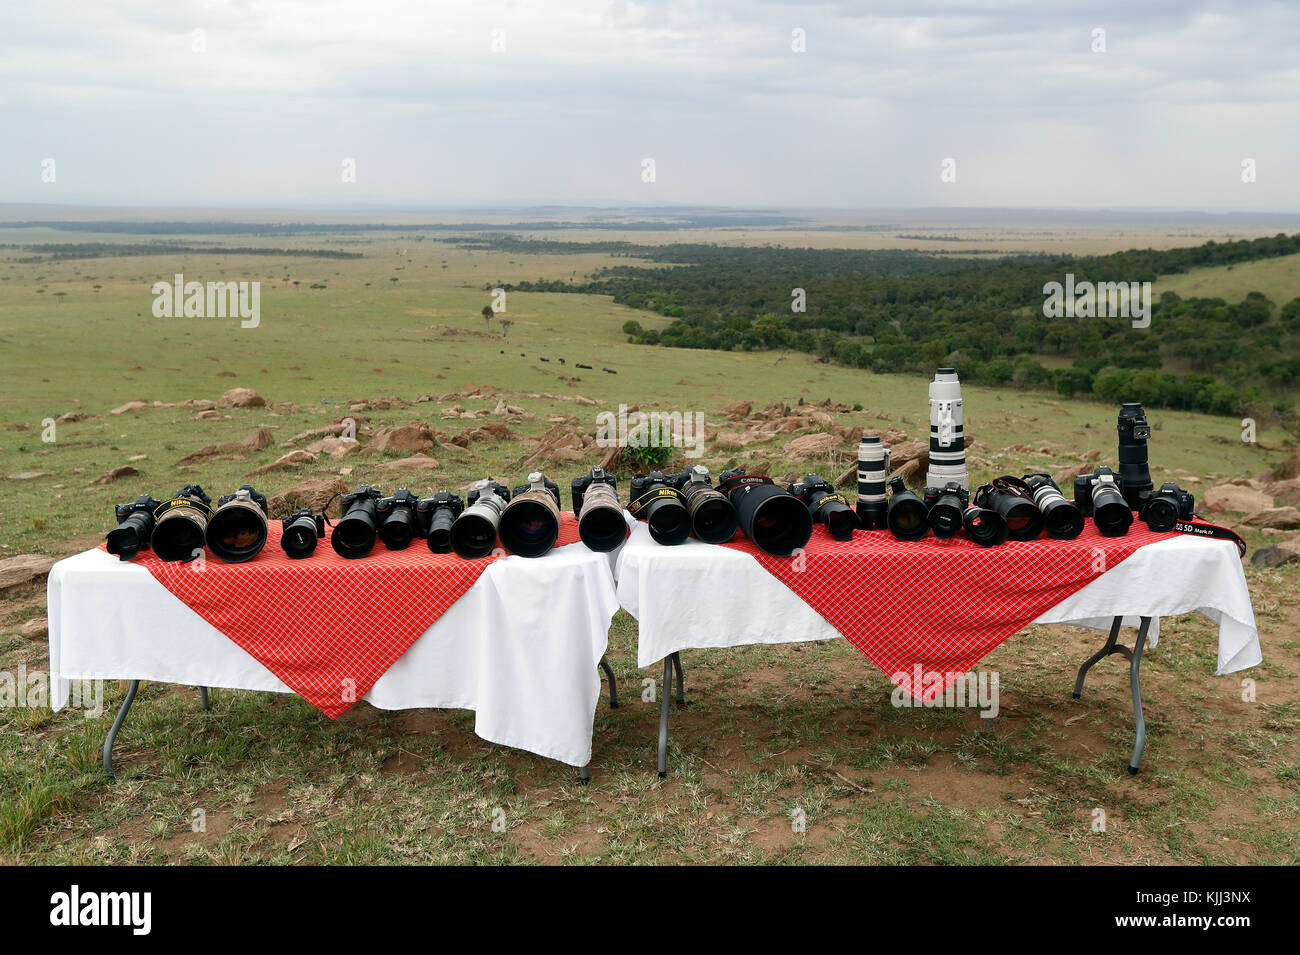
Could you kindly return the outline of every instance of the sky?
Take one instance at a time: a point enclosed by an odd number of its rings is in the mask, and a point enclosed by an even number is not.
[[[549,3],[490,0],[117,0],[6,0],[0,7],[0,202],[132,205],[443,208],[547,204],[720,205],[751,208],[1004,207],[1300,212],[1300,2],[848,2],[813,4],[739,0],[553,0]]]

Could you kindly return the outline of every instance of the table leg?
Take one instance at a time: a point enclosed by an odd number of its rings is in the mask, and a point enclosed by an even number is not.
[[[111,727],[103,747],[103,764],[106,772],[110,779],[114,777],[112,762],[112,748],[116,738],[134,701],[141,681],[137,679],[131,681],[125,698]]]
[[[671,655],[664,660],[664,669],[663,682],[661,686],[661,712],[658,741],[658,770],[659,778],[663,779],[667,777],[666,763],[667,740],[671,695],[671,687],[673,672],[673,659]]]
[[[1140,681],[1140,666],[1142,653],[1147,641],[1152,617],[1141,617],[1138,637],[1132,650],[1117,641],[1123,618],[1117,615],[1114,619],[1106,644],[1083,664],[1078,673],[1072,697],[1076,700],[1080,698],[1086,674],[1091,667],[1102,659],[1112,654],[1120,654],[1130,661],[1130,685],[1134,712],[1136,736],[1134,749],[1128,769],[1130,774],[1137,774],[1146,739],[1146,730],[1141,698]]]
[[[679,705],[685,705],[686,701],[684,695],[684,673],[679,652],[674,652],[671,656],[676,672],[676,700]],[[665,690],[667,690],[667,684],[665,684]]]
[[[611,709],[618,708],[617,686],[615,676],[608,662],[606,656],[603,656],[599,662],[599,666],[605,673],[608,679],[609,685],[610,705]]]
[[[205,686],[199,686],[201,707],[205,711],[210,709],[209,694],[209,689]]]
[[[578,781],[580,785],[587,785],[589,782],[589,764],[583,764],[579,769],[579,777]]]

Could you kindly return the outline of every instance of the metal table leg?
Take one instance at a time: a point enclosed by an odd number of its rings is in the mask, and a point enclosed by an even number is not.
[[[589,764],[583,764],[579,769],[579,779],[578,781],[580,785],[587,785],[589,782]]]
[[[684,695],[684,673],[679,652],[675,652],[670,656],[676,670],[676,700],[679,705],[685,705],[686,701]],[[665,682],[665,691],[666,693],[669,685]]]
[[[205,711],[210,709],[209,694],[209,689],[205,686],[199,686],[201,707]]]
[[[116,738],[134,701],[141,681],[137,679],[131,681],[125,698],[111,727],[103,747],[103,763],[106,773],[111,779],[114,775],[112,760],[112,749]]]
[[[673,669],[673,655],[664,659],[664,669],[663,682],[661,688],[661,712],[658,741],[658,774],[661,779],[666,778],[666,760],[667,740]]]
[[[599,666],[606,674],[609,684],[610,705],[611,709],[618,708],[617,686],[615,676],[604,655],[599,662]]]
[[[1114,619],[1106,645],[1083,664],[1078,673],[1072,697],[1080,700],[1087,672],[1095,663],[1112,654],[1120,654],[1130,661],[1130,685],[1134,712],[1136,733],[1135,744],[1128,769],[1131,774],[1137,774],[1146,739],[1146,729],[1141,699],[1140,680],[1140,666],[1142,653],[1147,641],[1152,618],[1142,616],[1137,640],[1132,650],[1117,641],[1123,618],[1117,615]]]

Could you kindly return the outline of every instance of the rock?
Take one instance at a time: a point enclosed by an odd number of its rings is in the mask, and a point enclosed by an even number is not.
[[[298,467],[315,462],[317,456],[303,450],[295,450],[288,453],[268,464],[249,472],[246,476],[255,476]]]
[[[822,457],[834,451],[838,444],[834,435],[827,433],[818,433],[798,437],[786,444],[785,453],[786,457],[795,458],[811,458]]]
[[[130,465],[126,465],[111,469],[93,480],[91,483],[100,485],[107,484],[124,477],[134,476],[141,473],[138,469]]]
[[[217,411],[212,409],[199,412],[195,416],[195,420],[218,420],[223,418],[224,416]]]
[[[432,449],[436,441],[432,430],[427,424],[417,423],[404,426],[380,429],[368,445],[362,450],[363,454],[387,453],[392,452],[417,453]]]
[[[70,412],[60,415],[55,419],[56,423],[69,423],[78,422],[86,419],[88,415],[78,412]]]
[[[270,446],[273,442],[273,438],[272,431],[266,427],[259,427],[248,435],[242,443],[244,447],[253,450],[258,450]]]
[[[1200,504],[1206,511],[1229,511],[1247,513],[1260,512],[1274,507],[1274,500],[1269,495],[1248,486],[1229,483],[1213,486],[1202,493]]]
[[[430,470],[439,468],[439,463],[436,459],[422,454],[418,454],[405,458],[387,462],[378,466],[385,470],[412,469],[423,469]]]
[[[48,476],[49,472],[39,471],[21,471],[23,472],[12,473],[7,476],[9,480],[23,481],[36,479],[41,477]]]
[[[48,625],[47,618],[42,617],[28,619],[21,624],[19,631],[24,638],[32,640],[45,640],[48,636]]]
[[[351,488],[342,480],[308,480],[299,483],[280,494],[272,496],[268,501],[268,510],[272,518],[283,517],[307,506],[317,512],[338,495],[349,492]],[[337,500],[331,512],[332,517],[339,517]]]
[[[1284,506],[1300,506],[1300,478],[1292,478],[1267,484],[1266,491],[1273,499],[1275,505]]]
[[[1276,567],[1293,561],[1300,560],[1300,554],[1292,550],[1287,550],[1275,545],[1256,550],[1250,557],[1250,563],[1254,566],[1269,568]]]
[[[46,575],[55,562],[55,558],[36,554],[29,554],[0,559],[0,590],[7,589]]]
[[[114,415],[120,415],[126,413],[140,410],[148,407],[148,402],[141,400],[132,400],[114,409],[109,412]]]
[[[583,451],[577,448],[569,447],[555,447],[547,449],[543,452],[542,457],[546,460],[556,463],[575,463],[583,460],[586,456]]]
[[[1091,474],[1093,470],[1090,458],[1087,462],[1075,465],[1059,470],[1052,475],[1053,479],[1068,499],[1072,499],[1074,482],[1075,478],[1083,474]]]
[[[748,402],[738,402],[727,406],[722,409],[721,413],[726,417],[733,420],[740,420],[746,418],[750,415],[753,406]]]
[[[260,407],[265,406],[266,402],[255,390],[247,388],[237,387],[224,392],[219,401],[222,406],[237,408]]]
[[[1244,518],[1241,523],[1247,526],[1284,529],[1300,529],[1300,509],[1293,507],[1284,507],[1280,508],[1270,508],[1255,512]]]
[[[573,397],[574,402],[579,405],[590,406],[594,406],[599,404],[599,402],[580,395],[577,395]]]
[[[721,450],[738,450],[744,448],[748,442],[744,433],[731,431],[719,431],[713,438],[713,443],[715,447]]]
[[[929,467],[929,447],[928,442],[910,441],[896,445],[892,447],[892,466],[895,471],[901,470],[903,466],[916,462],[916,469],[924,471]]]
[[[312,442],[305,446],[304,450],[312,454],[324,453],[337,460],[344,457],[360,448],[360,443],[354,439],[328,437]]]

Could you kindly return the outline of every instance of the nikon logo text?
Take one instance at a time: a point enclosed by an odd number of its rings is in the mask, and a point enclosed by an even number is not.
[[[81,892],[78,885],[73,884],[68,892],[56,892],[51,897],[50,924],[54,926],[130,926],[134,935],[148,935],[151,930],[151,892]]]
[[[705,417],[703,412],[629,412],[627,404],[620,404],[618,414],[610,411],[597,413],[596,445],[600,447],[676,447],[685,449],[683,455],[689,458],[699,458],[704,452]]]
[[[155,297],[151,311],[155,317],[217,318],[238,317],[242,328],[256,328],[260,323],[260,282],[186,282],[182,273],[176,273],[172,284],[162,281],[153,284],[152,292]]]
[[[1043,315],[1048,318],[1077,317],[1112,317],[1133,318],[1133,328],[1148,328],[1151,320],[1151,282],[1104,282],[1095,284],[1087,281],[1076,283],[1074,273],[1066,273],[1065,283],[1049,282],[1043,286],[1044,296]]]

